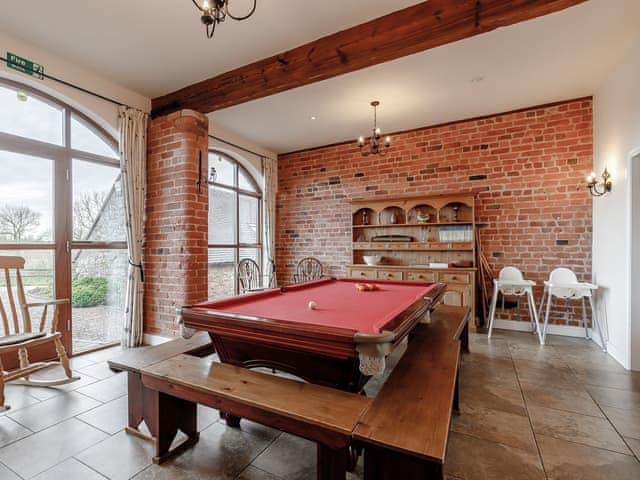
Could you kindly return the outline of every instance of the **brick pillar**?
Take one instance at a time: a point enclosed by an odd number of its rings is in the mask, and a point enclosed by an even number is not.
[[[202,181],[206,182],[208,139],[208,117],[191,110],[182,110],[150,121],[148,133],[147,188],[144,259],[145,272],[144,331],[151,334],[175,335],[178,329],[175,323],[176,307],[207,299],[208,195],[208,189],[205,182],[198,193],[198,179],[199,153],[202,152]]]

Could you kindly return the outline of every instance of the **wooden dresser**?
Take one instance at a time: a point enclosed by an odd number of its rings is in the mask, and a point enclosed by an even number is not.
[[[347,265],[347,276],[369,280],[388,279],[443,282],[447,284],[447,290],[442,301],[448,305],[470,307],[473,312],[475,301],[475,205],[473,193],[432,196],[400,197],[352,201],[352,264]],[[381,256],[380,262],[375,265],[366,265],[364,256]],[[451,266],[458,263],[468,265],[462,268]]]

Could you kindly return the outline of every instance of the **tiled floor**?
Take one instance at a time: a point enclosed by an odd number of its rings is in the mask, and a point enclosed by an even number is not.
[[[471,353],[462,360],[461,414],[454,416],[446,463],[447,477],[452,480],[498,479],[579,479],[640,480],[640,374],[627,372],[593,345],[581,339],[551,337],[545,347],[537,346],[534,336],[524,333],[497,332],[489,345],[484,335],[471,335]],[[121,431],[126,419],[126,387],[124,374],[115,375],[107,368],[106,360],[118,354],[120,349],[109,349],[73,359],[73,367],[83,377],[81,381],[54,390],[13,385],[7,387],[8,402],[13,408],[0,417],[0,480],[31,478],[39,480],[96,480],[100,479],[171,480],[225,479],[253,480],[315,479],[315,451],[312,443],[244,420],[240,429],[232,429],[220,422],[216,411],[199,408],[200,440],[195,447],[162,466],[150,465],[151,444]],[[361,479],[362,469],[360,464],[355,474],[349,474],[349,480]],[[370,394],[383,383],[379,380],[367,386]]]

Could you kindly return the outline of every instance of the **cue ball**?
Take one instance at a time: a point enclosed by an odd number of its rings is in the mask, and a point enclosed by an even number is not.
[[[310,301],[308,304],[308,308],[311,310],[313,310],[315,309],[317,305],[315,301]]]

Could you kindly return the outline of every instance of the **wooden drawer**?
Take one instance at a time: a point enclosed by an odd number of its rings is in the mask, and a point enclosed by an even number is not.
[[[378,270],[377,273],[377,279],[388,280],[402,280],[403,278],[403,272],[401,271],[389,270]]]
[[[431,272],[427,271],[423,272],[415,272],[411,271],[406,273],[406,279],[412,281],[416,281],[433,282],[437,281],[437,276],[436,272]]]
[[[351,269],[350,272],[350,276],[354,278],[371,279],[375,279],[376,277],[376,270],[370,269]]]
[[[469,272],[461,272],[459,273],[440,273],[440,281],[446,283],[454,283],[467,284],[471,283],[471,278]]]
[[[446,290],[443,296],[442,303],[446,305],[459,306],[465,306],[472,307],[473,303],[471,294],[472,292],[472,285],[448,284]]]

